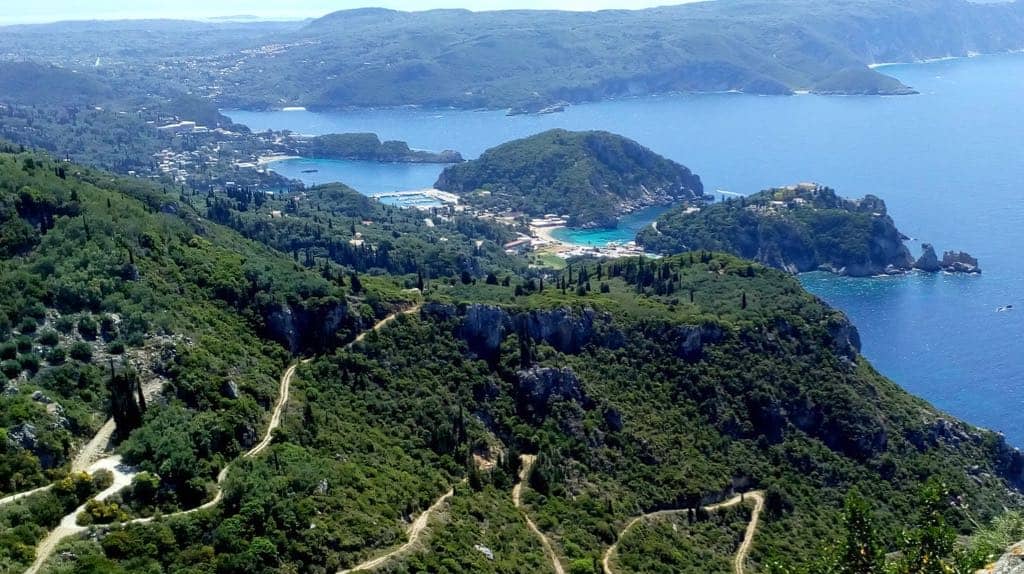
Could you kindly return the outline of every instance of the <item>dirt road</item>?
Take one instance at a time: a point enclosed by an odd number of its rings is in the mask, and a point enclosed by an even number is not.
[[[521,463],[521,467],[519,475],[519,479],[512,492],[513,503],[515,508],[519,509],[528,527],[540,540],[545,553],[552,565],[554,571],[558,574],[564,574],[564,569],[549,539],[537,526],[522,506],[521,499],[522,489],[536,460],[536,455],[523,455],[520,456]]]
[[[383,565],[389,561],[406,553],[413,549],[419,541],[429,522],[430,517],[436,513],[454,494],[454,488],[448,491],[438,499],[426,510],[417,517],[409,527],[407,531],[408,541],[401,546],[383,555],[366,561],[350,569],[339,570],[338,574],[347,574],[355,572],[372,570]]]
[[[739,495],[720,503],[703,507],[705,511],[712,512],[740,504],[748,497],[755,501],[755,506],[743,540],[734,558],[734,574],[744,574],[746,558],[749,554],[759,522],[759,517],[764,505],[763,493],[758,491]],[[620,542],[629,531],[640,522],[651,519],[670,516],[687,512],[690,509],[675,509],[654,512],[633,518],[623,529],[619,534],[616,542],[606,550],[602,559],[604,574],[614,574],[611,565],[611,560],[616,552]]]

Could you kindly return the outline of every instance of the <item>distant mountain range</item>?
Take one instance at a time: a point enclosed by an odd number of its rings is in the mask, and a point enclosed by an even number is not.
[[[833,94],[909,94],[913,88],[870,68],[869,64],[1024,49],[1024,9],[1020,3],[978,4],[957,0],[843,0],[835,3],[806,0],[720,0],[640,11],[564,12],[511,11],[478,13],[456,10],[407,13],[376,9],[342,11],[314,21],[299,30],[275,37],[286,49],[245,59],[229,76],[239,87],[228,103],[246,107],[274,106],[286,102],[324,108],[409,105],[502,108],[672,92],[739,91],[762,94],[786,94],[798,91]]]
[[[101,59],[107,81],[149,93],[180,89],[209,98],[222,107],[260,109],[299,105],[315,109],[416,105],[430,107],[544,109],[561,101],[570,103],[659,93],[737,91],[761,94],[787,94],[799,91],[827,94],[911,94],[914,90],[870,65],[1024,49],[1024,6],[1021,2],[977,3],[961,0],[720,0],[645,10],[588,12],[439,10],[412,13],[378,9],[345,10],[309,22],[101,22],[8,27],[0,39],[0,59],[33,60],[82,69]],[[94,42],[100,30],[105,42]]]

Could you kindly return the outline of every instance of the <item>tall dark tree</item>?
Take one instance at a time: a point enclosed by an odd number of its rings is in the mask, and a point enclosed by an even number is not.
[[[115,422],[118,436],[122,438],[126,437],[135,429],[141,427],[144,410],[144,398],[140,400],[142,393],[140,381],[137,372],[129,368],[115,369],[111,361],[111,374],[108,384],[108,389],[110,394],[111,414]]]

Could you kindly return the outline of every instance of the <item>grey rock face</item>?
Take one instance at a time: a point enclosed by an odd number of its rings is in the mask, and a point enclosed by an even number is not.
[[[314,309],[308,309],[293,305],[279,305],[268,313],[266,318],[267,328],[271,337],[287,345],[292,353],[296,353],[309,348],[319,349],[325,347],[330,339],[344,326],[349,317],[349,307],[341,301],[334,303],[328,303]]]
[[[581,403],[588,402],[579,379],[573,370],[569,368],[558,368],[536,367],[531,369],[518,372],[519,388],[520,396],[532,404],[539,407],[545,406],[552,397],[556,397]]]
[[[926,272],[939,272],[942,268],[933,245],[927,243],[922,244],[923,253],[914,264],[914,268]]]
[[[943,256],[941,265],[944,270],[956,273],[981,274],[981,270],[978,260],[965,252],[947,251]]]
[[[686,326],[678,328],[677,332],[680,337],[680,341],[677,353],[680,356],[690,361],[695,361],[702,357],[704,348],[708,345],[715,343],[723,339],[725,334],[721,327],[711,324],[695,326]]]
[[[488,355],[497,351],[505,337],[511,331],[511,323],[509,315],[502,308],[486,305],[471,305],[466,307],[461,334],[469,343],[471,348]]]
[[[1024,542],[1020,542],[1012,547],[994,564],[978,572],[978,574],[1024,574]]]
[[[487,305],[468,305],[463,312],[464,317],[460,333],[474,351],[485,356],[493,356],[507,336],[517,332],[525,334],[535,341],[543,341],[561,352],[573,354],[580,352],[596,335],[595,324],[599,315],[592,309],[575,310],[568,308],[532,311],[512,316],[499,307]],[[434,309],[427,312],[445,314],[446,309]]]
[[[829,333],[833,341],[833,350],[839,355],[851,361],[855,361],[861,349],[861,339],[858,331],[845,315],[840,315],[829,322],[828,329]]]
[[[223,383],[220,390],[223,395],[228,398],[235,400],[239,398],[240,394],[238,386],[236,382],[232,380],[228,380]]]
[[[26,422],[11,428],[7,430],[7,438],[9,445],[29,451],[33,451],[37,446],[38,440],[36,432],[36,427],[32,424]]]
[[[49,404],[53,402],[52,400],[41,391],[37,390],[38,391],[33,392],[31,396],[32,400],[39,402],[43,404]]]

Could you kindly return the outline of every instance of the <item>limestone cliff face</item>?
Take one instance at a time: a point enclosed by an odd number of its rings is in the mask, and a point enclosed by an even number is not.
[[[543,341],[561,352],[576,354],[595,337],[595,322],[609,323],[610,317],[600,316],[592,309],[577,310],[566,308],[547,310],[535,310],[512,315],[500,307],[475,304],[467,306],[460,312],[437,306],[428,306],[424,312],[446,315],[459,314],[462,318],[460,333],[474,351],[484,356],[493,356],[499,349],[505,338],[514,333],[525,333],[535,341]]]
[[[358,315],[354,315],[346,303],[335,300],[325,300],[316,305],[306,306],[282,303],[276,304],[265,311],[265,329],[271,338],[285,345],[293,353],[298,353],[304,350],[322,350],[328,347],[337,334],[348,326],[360,327],[362,320]]]
[[[832,347],[834,352],[839,356],[851,361],[855,361],[861,350],[861,340],[859,332],[850,320],[843,314],[837,312],[835,316],[829,320],[828,327],[829,334],[832,339]]]

